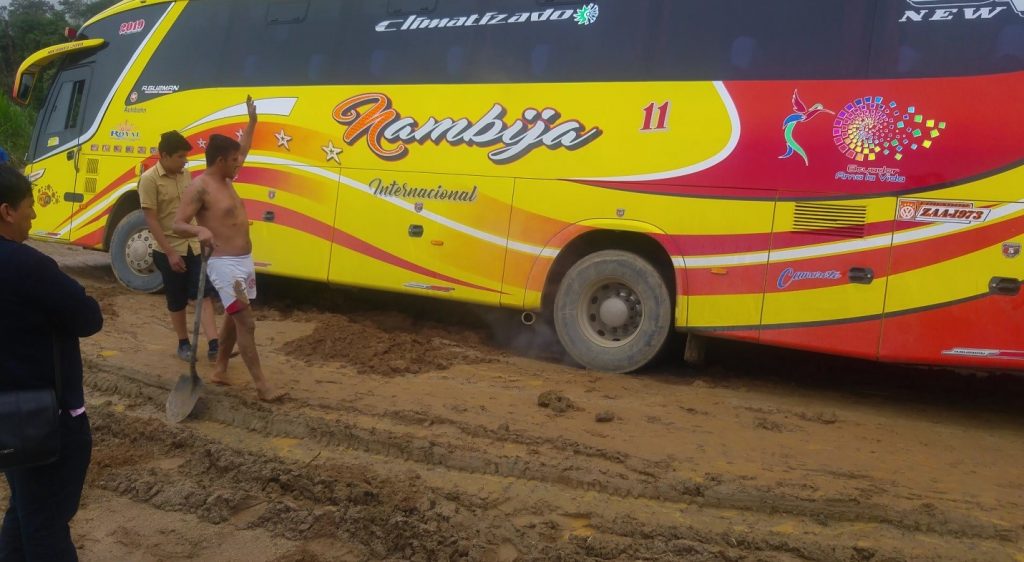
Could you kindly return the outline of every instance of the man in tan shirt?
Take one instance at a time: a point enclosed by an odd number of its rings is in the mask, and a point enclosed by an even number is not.
[[[201,250],[197,239],[182,238],[173,232],[173,222],[181,201],[181,195],[190,184],[191,178],[185,167],[192,147],[180,133],[172,131],[162,134],[158,149],[160,161],[141,176],[138,187],[140,202],[150,230],[160,249],[153,252],[154,264],[162,275],[170,318],[178,339],[177,356],[187,362],[190,358],[191,346],[186,325],[186,308],[188,303],[197,299],[200,284]],[[216,360],[219,349],[217,330],[211,298],[214,290],[208,279],[203,279],[202,322],[203,331],[209,343],[208,360]]]

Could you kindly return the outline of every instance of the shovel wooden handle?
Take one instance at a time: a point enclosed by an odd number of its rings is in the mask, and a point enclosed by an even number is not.
[[[201,261],[197,291],[195,315],[191,346],[190,363],[190,367],[193,377],[199,377],[195,369],[201,324],[201,320],[203,307],[203,301],[205,297],[207,263],[212,249],[208,253],[207,248],[204,247],[201,252]]]

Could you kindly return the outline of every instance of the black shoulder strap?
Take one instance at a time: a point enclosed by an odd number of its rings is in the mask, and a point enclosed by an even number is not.
[[[57,335],[55,333],[52,338],[53,344],[54,374],[55,378],[55,390],[59,410],[62,397],[62,393],[60,359],[59,344]]]

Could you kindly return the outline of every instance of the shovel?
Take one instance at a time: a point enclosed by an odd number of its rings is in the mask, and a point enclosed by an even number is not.
[[[189,416],[198,401],[203,384],[197,372],[197,353],[202,311],[202,299],[205,293],[206,281],[206,270],[209,253],[205,247],[202,252],[197,301],[191,345],[190,364],[190,373],[179,378],[166,401],[166,415],[169,423],[179,423]]]

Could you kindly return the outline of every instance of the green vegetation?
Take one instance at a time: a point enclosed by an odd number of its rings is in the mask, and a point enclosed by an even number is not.
[[[7,96],[1,96],[0,101],[0,145],[8,151],[15,165],[19,167],[24,165],[23,158],[27,151],[35,118],[35,113],[32,109],[23,107],[16,104]]]
[[[34,52],[48,46],[65,42],[64,30],[68,27],[78,27],[91,16],[114,4],[118,0],[59,0],[57,7],[46,0],[12,0],[8,6],[0,8],[0,93],[0,145],[8,151],[16,163],[20,164],[28,146],[36,113],[44,101],[53,76],[53,69],[45,73],[34,91],[30,107],[24,108],[14,103],[10,97],[15,74],[22,61]]]

